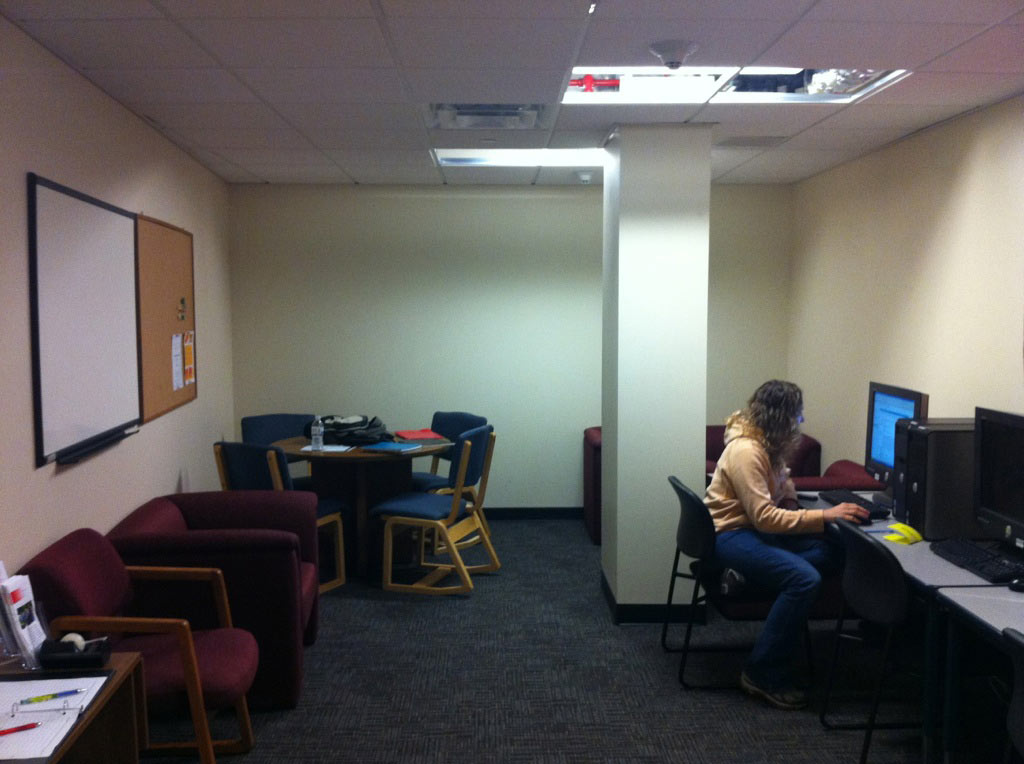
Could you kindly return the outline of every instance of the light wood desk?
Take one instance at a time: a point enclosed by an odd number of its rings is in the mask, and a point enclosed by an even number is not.
[[[3,672],[34,679],[95,675],[101,671],[111,672],[105,684],[49,758],[45,760],[47,764],[138,764],[140,753],[149,743],[142,661],[138,653],[115,653],[110,656],[105,668],[94,671],[31,671],[5,668]],[[41,759],[24,760],[35,763]]]
[[[357,447],[344,452],[302,450],[311,443],[307,437],[299,436],[277,441],[272,445],[280,447],[287,455],[310,461],[314,488],[317,494],[324,497],[341,498],[354,508],[356,523],[356,575],[364,579],[368,574],[369,547],[371,542],[368,515],[370,506],[411,489],[412,459],[422,456],[430,456],[446,452],[453,444],[448,440],[408,441],[421,445],[416,451],[393,453],[374,452]]]

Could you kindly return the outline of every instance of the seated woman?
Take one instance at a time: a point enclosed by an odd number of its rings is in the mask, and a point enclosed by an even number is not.
[[[797,384],[772,379],[758,387],[744,409],[727,418],[726,445],[704,497],[716,529],[716,558],[725,567],[739,572],[753,587],[778,594],[739,679],[744,691],[781,709],[797,709],[806,706],[806,695],[794,685],[793,663],[812,606],[820,588],[822,573],[833,572],[841,563],[840,549],[822,536],[826,523],[840,517],[857,523],[868,516],[868,511],[855,504],[841,504],[825,509],[799,509],[794,488],[785,466],[788,453],[799,441],[803,410],[802,392]]]

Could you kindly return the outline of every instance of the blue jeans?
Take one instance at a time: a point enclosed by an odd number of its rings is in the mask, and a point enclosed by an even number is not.
[[[745,673],[757,685],[771,691],[793,687],[792,667],[794,657],[801,647],[809,611],[819,592],[822,575],[839,569],[842,560],[839,547],[818,535],[796,534],[766,534],[747,527],[722,533],[716,536],[716,561],[741,573],[751,587],[778,595],[768,615],[746,664]]]

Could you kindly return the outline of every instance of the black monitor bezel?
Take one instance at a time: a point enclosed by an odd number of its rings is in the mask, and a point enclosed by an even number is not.
[[[982,481],[984,469],[982,454],[985,442],[983,423],[989,421],[1024,430],[1024,415],[980,407],[975,407],[973,503],[975,515],[980,524],[994,531],[1001,526],[998,534],[992,533],[1003,542],[1018,549],[1024,549],[1024,511],[1017,517],[1008,515],[999,510],[982,505]]]
[[[870,381],[869,383],[864,465],[867,472],[877,480],[891,486],[894,470],[894,465],[886,465],[872,458],[874,408],[876,393],[882,393],[905,399],[912,400],[914,404],[914,414],[911,418],[918,421],[928,417],[928,394],[918,391],[878,382]]]

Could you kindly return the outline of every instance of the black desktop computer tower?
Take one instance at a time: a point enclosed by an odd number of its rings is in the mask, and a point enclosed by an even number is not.
[[[960,536],[970,538],[982,538],[992,535],[976,521],[973,504],[974,419],[935,419],[920,420],[902,419],[896,423],[893,481],[893,515],[896,520],[909,524],[929,540]]]

